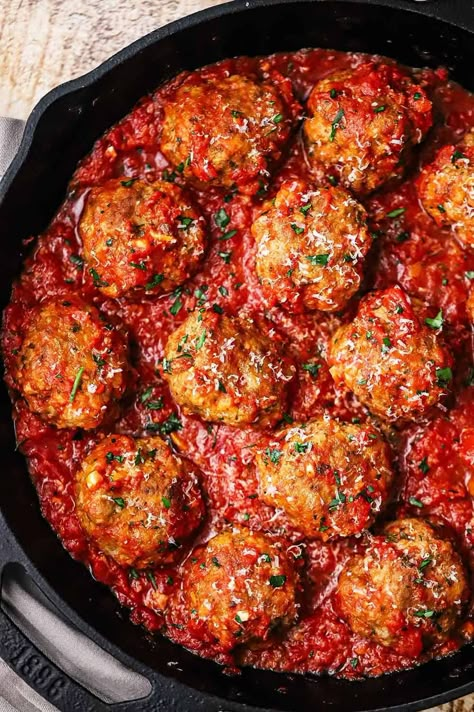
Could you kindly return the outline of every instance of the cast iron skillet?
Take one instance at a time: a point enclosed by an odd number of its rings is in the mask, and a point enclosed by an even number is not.
[[[474,91],[474,16],[471,0],[437,0],[417,3],[401,0],[238,0],[173,23],[134,43],[89,74],[55,89],[38,104],[27,123],[20,150],[0,186],[0,232],[3,250],[0,265],[0,305],[3,310],[9,299],[11,283],[21,266],[23,238],[42,232],[59,205],[77,161],[90,150],[95,139],[132,108],[140,97],[181,70],[194,68],[234,55],[256,55],[313,46],[385,54],[411,66],[447,66],[456,80]],[[4,613],[0,611],[0,654],[33,687],[65,712],[97,710],[207,712],[279,711],[354,712],[381,710],[420,710],[474,691],[474,647],[467,646],[453,656],[401,673],[354,683],[328,677],[314,678],[244,669],[240,676],[228,677],[214,663],[198,658],[164,638],[152,643],[144,631],[131,624],[108,589],[94,581],[87,570],[69,557],[43,518],[21,454],[16,453],[9,398],[3,385],[0,391],[0,445],[3,465],[0,480],[0,565],[3,569],[8,562],[19,562],[35,580],[57,608],[91,638],[124,663],[149,678],[153,687],[149,698],[110,706],[100,701],[44,659]],[[43,663],[56,673],[58,684],[46,686],[35,672]],[[41,665],[18,664],[29,653],[36,654]]]

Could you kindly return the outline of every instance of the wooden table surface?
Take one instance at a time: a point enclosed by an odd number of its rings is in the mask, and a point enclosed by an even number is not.
[[[225,0],[0,0],[0,115],[25,119],[38,99],[49,90],[60,83],[88,71],[112,54],[141,36],[166,23],[206,7],[219,4]],[[435,708],[436,712],[474,712],[474,694],[460,700]]]

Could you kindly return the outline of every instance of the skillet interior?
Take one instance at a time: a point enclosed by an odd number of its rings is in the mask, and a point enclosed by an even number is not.
[[[0,296],[2,309],[8,302],[11,282],[20,267],[21,240],[44,229],[60,201],[76,164],[102,132],[131,109],[140,96],[183,69],[192,69],[234,54],[262,54],[311,46],[387,54],[408,65],[446,65],[455,79],[473,91],[474,41],[471,32],[420,14],[421,3],[409,12],[402,0],[380,0],[377,4],[362,2],[258,0],[254,2],[238,2],[174,24],[171,28],[151,34],[108,62],[104,68],[52,93],[37,110],[27,130],[22,152],[0,189],[0,229],[3,251],[0,267]],[[238,677],[224,676],[213,663],[197,658],[165,639],[151,643],[144,632],[130,624],[109,590],[94,581],[84,567],[72,561],[39,513],[37,500],[22,457],[14,451],[14,437],[10,414],[10,402],[3,386],[0,395],[0,441],[4,469],[0,482],[0,495],[3,517],[0,521],[0,564],[19,559],[61,608],[71,607],[75,621],[82,619],[81,628],[98,641],[109,640],[109,649],[126,651],[135,661],[132,666],[150,676],[151,671],[173,678],[200,692],[196,695],[170,683],[157,683],[154,697],[132,709],[194,710],[244,710],[242,703],[271,710],[343,710],[347,712],[388,708],[419,709],[473,690],[474,649],[468,646],[452,657],[429,663],[418,669],[361,683],[350,683],[329,678],[313,679],[248,670]],[[464,8],[469,14],[469,3],[453,1],[450,12]],[[219,703],[212,696],[224,699],[230,703]]]

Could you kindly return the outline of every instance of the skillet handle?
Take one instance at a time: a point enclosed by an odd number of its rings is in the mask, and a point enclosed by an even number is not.
[[[25,122],[21,120],[4,117],[0,117],[0,180],[6,171],[17,151],[20,144],[24,129]]]

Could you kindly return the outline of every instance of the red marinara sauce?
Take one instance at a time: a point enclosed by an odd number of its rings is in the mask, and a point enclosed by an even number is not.
[[[205,644],[184,625],[166,625],[164,607],[180,581],[179,565],[139,571],[118,566],[86,539],[75,513],[73,479],[84,457],[100,437],[112,431],[141,437],[158,432],[170,437],[177,450],[200,467],[208,517],[196,543],[204,542],[223,523],[243,525],[257,531],[279,532],[302,575],[303,601],[299,621],[270,646],[241,652],[237,662],[284,671],[325,672],[352,678],[409,668],[431,657],[450,653],[474,636],[474,625],[469,612],[449,638],[420,656],[416,646],[400,653],[354,634],[338,614],[335,598],[337,576],[349,554],[363,550],[365,538],[349,538],[334,542],[305,541],[283,514],[258,499],[253,449],[260,434],[253,429],[209,424],[179,411],[158,371],[167,337],[193,308],[206,307],[229,314],[264,313],[285,342],[298,367],[286,421],[304,420],[325,412],[345,420],[366,420],[367,412],[353,397],[335,387],[324,358],[329,337],[354,313],[354,298],[344,312],[291,314],[278,306],[266,307],[255,271],[255,243],[249,229],[264,200],[271,199],[284,181],[311,178],[300,130],[294,132],[274,175],[268,192],[261,191],[253,196],[199,186],[188,188],[209,225],[210,245],[205,261],[195,276],[170,294],[133,301],[105,297],[84,265],[78,225],[88,191],[114,178],[171,181],[184,186],[183,173],[173,171],[159,149],[164,103],[176,80],[143,98],[129,114],[102,137],[78,167],[70,183],[66,199],[48,229],[35,242],[4,314],[3,349],[19,445],[28,461],[43,513],[71,555],[89,566],[94,577],[110,587],[136,623],[164,634],[200,654],[234,666],[235,658]],[[474,273],[474,255],[434,223],[419,204],[414,184],[419,166],[430,162],[439,145],[456,142],[474,122],[474,96],[448,80],[444,70],[416,72],[434,104],[435,123],[402,182],[360,200],[368,213],[374,242],[366,270],[364,290],[400,285],[433,320],[441,309],[443,336],[455,358],[452,399],[416,424],[385,430],[393,449],[396,478],[390,516],[425,517],[445,528],[468,563],[474,541],[474,371],[472,362],[471,327],[466,306]],[[89,431],[54,428],[32,414],[14,389],[12,374],[28,311],[42,300],[75,292],[127,326],[133,348],[134,388],[118,422]],[[297,99],[303,104],[316,81],[363,64],[368,56],[315,49],[254,59],[226,60],[203,71],[218,79],[229,74],[255,74],[263,79],[276,73],[290,81]],[[225,209],[225,225],[214,216]]]

